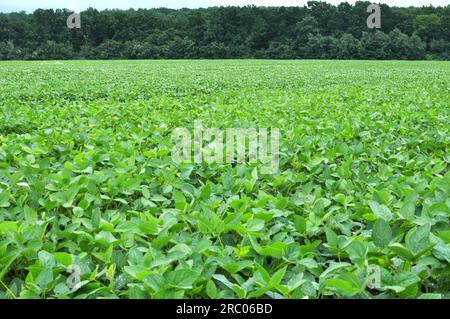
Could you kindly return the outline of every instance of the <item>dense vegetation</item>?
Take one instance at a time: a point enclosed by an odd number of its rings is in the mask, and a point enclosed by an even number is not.
[[[354,5],[345,3],[335,6],[326,3],[311,1],[304,7],[216,7],[205,9],[191,9],[112,10],[100,11],[89,9],[81,13],[81,28],[69,30],[66,26],[66,20],[69,14],[63,10],[36,10],[33,14],[21,13],[0,14],[0,59],[67,59],[76,58],[99,59],[149,59],[172,58],[282,58],[371,59],[450,59],[450,7],[397,8],[382,4],[382,18],[381,29],[377,31],[368,29],[366,23],[369,13],[365,12],[369,2],[358,2]]]
[[[374,298],[449,298],[450,258],[450,152],[448,85],[450,81],[450,62],[320,61],[251,61],[132,61],[0,62],[0,298],[84,298],[105,297],[136,298],[203,297],[324,298],[347,297]],[[192,128],[193,121],[200,119],[205,127],[278,127],[280,131],[280,169],[275,175],[260,174],[257,165],[205,164],[176,164],[171,159],[171,132],[178,126]],[[368,265],[380,267],[380,285],[370,289],[366,286]]]

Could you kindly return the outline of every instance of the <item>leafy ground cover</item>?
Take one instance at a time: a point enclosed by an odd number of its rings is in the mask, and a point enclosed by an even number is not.
[[[0,298],[439,298],[449,297],[450,257],[449,89],[450,62],[284,61],[241,61],[0,62]],[[270,175],[259,174],[256,165],[204,164],[175,164],[171,158],[171,131],[179,126],[192,128],[194,120],[202,120],[205,127],[276,127],[280,129],[280,171]],[[380,284],[368,287],[370,267],[379,270]]]

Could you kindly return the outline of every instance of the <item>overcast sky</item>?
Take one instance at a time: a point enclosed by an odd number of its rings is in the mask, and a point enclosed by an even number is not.
[[[24,10],[29,12],[39,8],[67,8],[84,10],[88,7],[92,7],[97,9],[114,8],[126,9],[131,8],[152,8],[157,7],[180,8],[185,7],[192,8],[216,6],[238,5],[241,6],[251,4],[265,6],[301,6],[306,4],[307,0],[183,0],[163,0],[159,1],[151,0],[130,0],[126,1],[122,0],[30,0],[0,0],[0,11],[4,12],[19,11]],[[387,1],[379,0],[373,2],[382,3],[387,3],[392,6],[421,6],[425,5],[446,6],[450,4],[450,0],[391,0]],[[343,2],[339,0],[328,0],[327,2],[335,4]],[[346,0],[350,3],[354,3],[356,1]]]

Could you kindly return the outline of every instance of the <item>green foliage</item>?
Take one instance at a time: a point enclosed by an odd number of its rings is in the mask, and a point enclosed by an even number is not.
[[[5,62],[0,64],[0,289],[1,298],[449,298],[450,227],[449,116],[448,91],[450,65],[446,62],[276,61],[239,61]],[[177,164],[171,160],[171,134],[175,127],[191,128],[199,118],[205,127],[276,127],[280,129],[280,169],[275,175],[260,174],[255,164]],[[370,288],[368,266],[380,267],[380,286]],[[354,39],[343,35],[351,48]]]
[[[372,232],[372,239],[375,245],[382,247],[388,245],[392,238],[392,232],[390,227],[388,223],[382,219],[378,219],[375,223]]]
[[[382,24],[379,30],[368,30],[366,22],[369,15],[366,10],[369,2],[359,1],[353,5],[346,3],[335,5],[309,0],[307,5],[302,7],[218,7],[176,10],[163,8],[132,10],[108,10],[100,11],[90,8],[81,13],[81,29],[68,29],[66,23],[69,14],[62,9],[52,10],[39,9],[32,13],[0,13],[0,60],[57,60],[78,58],[89,59],[134,59],[249,58],[293,59],[303,58],[328,59],[398,59],[406,60],[433,59],[449,60],[450,56],[450,12],[448,7],[390,7],[382,4]]]

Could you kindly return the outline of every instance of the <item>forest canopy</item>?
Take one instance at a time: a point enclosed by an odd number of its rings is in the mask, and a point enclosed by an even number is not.
[[[81,12],[81,27],[69,29],[66,22],[70,13],[63,9],[39,9],[31,13],[0,13],[0,60],[89,59],[185,59],[206,58],[211,59],[236,58],[301,59],[435,59],[450,60],[450,7],[392,7],[381,4],[381,29],[368,29],[366,22],[369,15],[366,10],[370,2],[342,3],[336,6],[323,2],[311,1],[304,7],[259,7],[255,6],[235,7],[216,7],[196,9],[173,9],[161,8],[155,9],[105,10],[101,11],[91,8]]]

